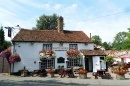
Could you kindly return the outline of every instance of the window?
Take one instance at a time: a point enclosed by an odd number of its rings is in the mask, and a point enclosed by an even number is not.
[[[55,59],[54,58],[52,59],[43,59],[40,65],[40,68],[47,69],[48,69],[52,66],[54,69],[55,67]]]
[[[78,49],[77,44],[69,44],[69,49]]]
[[[104,60],[104,57],[100,57],[100,60]]]
[[[76,66],[80,66],[81,64],[81,63],[80,59],[69,59],[67,62],[67,66],[68,68]]]
[[[57,63],[64,63],[65,62],[65,58],[61,57],[60,57],[58,58],[57,59]]]
[[[43,44],[43,50],[52,50],[52,44]]]

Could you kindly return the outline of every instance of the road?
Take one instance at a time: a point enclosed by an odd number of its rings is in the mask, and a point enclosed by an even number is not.
[[[60,78],[57,74],[54,78],[46,77],[29,77],[31,76],[27,77],[13,76],[6,75],[4,74],[0,74],[0,86],[130,86],[130,75],[127,75],[127,79],[125,80],[121,80],[111,79],[107,80],[109,79],[96,79],[92,78],[92,74],[88,74],[88,78],[86,79],[79,79],[78,77],[72,78],[67,78],[69,77]]]

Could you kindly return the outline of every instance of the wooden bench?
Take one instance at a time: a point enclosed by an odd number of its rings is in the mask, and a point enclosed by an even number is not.
[[[46,70],[45,69],[42,69],[38,70],[34,70],[31,75],[32,75],[33,78],[34,74],[36,74],[38,76],[43,77],[41,76],[46,76],[47,74]]]
[[[61,68],[58,72],[59,75],[61,75],[61,78],[66,76],[67,75],[72,78],[74,77],[74,74],[72,69],[66,69],[68,70],[62,69]]]
[[[94,78],[97,79],[98,79],[98,75],[99,77],[103,77],[107,79],[110,79],[111,77],[110,73],[98,74],[100,73],[94,72],[91,74],[96,77]]]

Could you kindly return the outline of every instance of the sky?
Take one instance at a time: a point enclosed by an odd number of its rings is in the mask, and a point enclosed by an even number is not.
[[[64,19],[64,30],[69,30],[84,31],[89,37],[91,32],[91,36],[98,35],[99,35],[102,40],[102,42],[113,42],[114,38],[115,37],[117,33],[125,31],[128,32],[127,28],[130,28],[130,1],[128,0],[1,0],[0,5],[0,22],[1,26],[6,27],[14,27],[12,34],[12,38],[7,37],[7,29],[4,28],[5,34],[5,38],[6,40],[10,40],[16,35],[19,30],[19,28],[15,26],[19,25],[22,28],[31,29],[36,26],[36,22],[39,17],[44,14],[47,15],[57,14],[58,16],[62,16]]]

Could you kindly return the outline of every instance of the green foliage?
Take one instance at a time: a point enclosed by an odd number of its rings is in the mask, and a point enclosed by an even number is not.
[[[5,49],[7,49],[10,45],[11,47],[11,42],[7,41],[5,41],[4,32],[3,27],[1,25],[0,32],[0,52],[4,50]]]
[[[1,25],[0,32],[0,46],[2,46],[4,42],[5,38],[4,40],[4,31],[2,26]]]
[[[113,48],[117,50],[122,50],[124,45],[124,42],[127,38],[127,32],[120,32],[117,34],[116,35],[114,38],[113,44]]]
[[[122,48],[124,50],[130,50],[130,40],[128,39],[124,41]]]
[[[112,46],[110,42],[109,43],[105,42],[103,42],[102,45],[105,49],[105,50],[109,50],[112,49]]]
[[[4,49],[6,49],[11,46],[11,42],[9,41],[4,41],[3,45]]]
[[[114,61],[114,56],[106,56],[104,60],[104,62],[107,62],[108,63],[108,67],[110,67]]]
[[[122,49],[125,50],[130,50],[130,28],[128,28],[128,31],[126,41],[125,39],[122,45]]]
[[[106,56],[104,60],[104,61],[109,63],[114,62],[114,56]]]
[[[94,35],[93,37],[92,35],[92,40],[94,43],[94,44],[98,45],[102,45],[102,40],[99,35]]]
[[[45,14],[41,15],[37,21],[36,28],[33,27],[33,29],[44,30],[52,30],[57,29],[57,19],[60,17],[55,14],[47,16],[49,15],[43,15]]]

